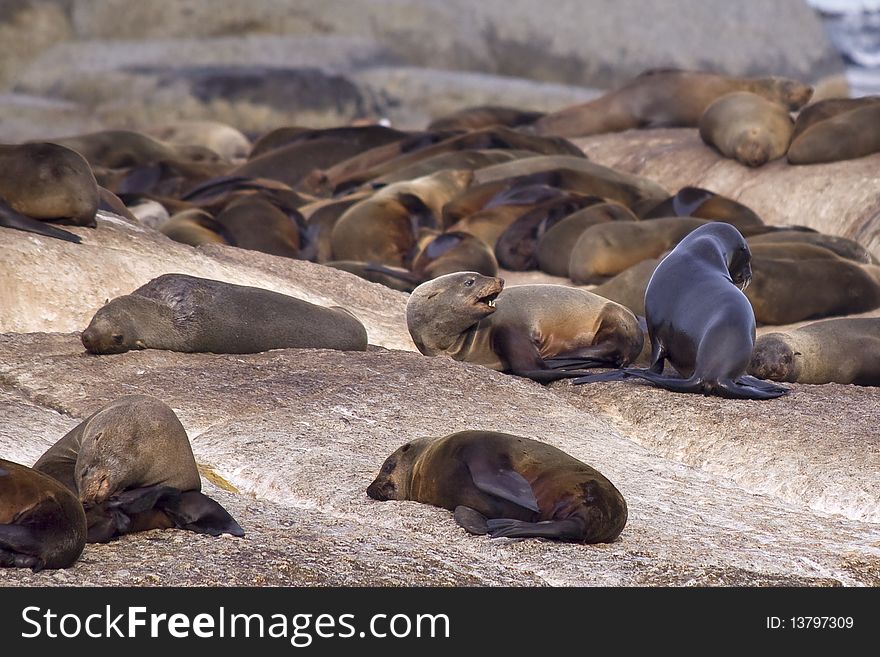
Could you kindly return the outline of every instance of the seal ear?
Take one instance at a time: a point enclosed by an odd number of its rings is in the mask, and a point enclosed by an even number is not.
[[[186,491],[170,504],[163,504],[162,508],[174,522],[176,527],[196,532],[217,536],[224,534],[229,534],[240,537],[245,535],[244,531],[237,522],[220,504],[198,491]]]
[[[532,511],[539,512],[538,503],[528,481],[518,473],[485,454],[470,455],[466,462],[475,486],[482,491],[491,495],[507,500]]]

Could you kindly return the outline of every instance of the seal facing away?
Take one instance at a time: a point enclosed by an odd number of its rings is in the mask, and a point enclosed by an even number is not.
[[[739,399],[767,399],[785,395],[788,389],[763,382],[745,374],[751,358],[756,328],[754,312],[742,290],[751,279],[750,251],[741,233],[728,223],[713,222],[699,227],[682,240],[657,266],[648,284],[645,295],[646,322],[652,350],[649,370],[627,369],[575,379],[575,383],[618,380],[632,376],[639,377],[670,391],[710,394]],[[667,359],[683,378],[662,375]]]
[[[583,290],[557,285],[522,285],[503,290],[503,280],[470,272],[457,272],[438,277],[418,286],[411,295],[406,308],[407,326],[415,344],[422,353],[430,356],[443,355],[462,361],[470,362],[544,383],[578,375],[579,369],[553,370],[561,365],[566,368],[624,365],[634,361],[641,351],[644,339],[635,316],[623,306]]]
[[[608,543],[618,537],[627,522],[627,506],[623,497],[610,481],[595,469],[554,447],[528,438],[493,431],[463,431],[443,437],[420,438],[404,445],[387,458],[376,478],[367,489],[368,496],[377,500],[409,500],[425,503],[455,511],[455,521],[471,533],[514,538],[539,537],[585,543]]]
[[[201,482],[186,432],[172,409],[158,399],[143,394],[120,397],[91,415],[64,436],[40,457],[33,468],[59,481],[77,496],[85,509],[88,526],[88,542],[106,542],[119,535],[152,529],[175,527],[216,536],[225,533],[243,537],[244,531],[222,506],[200,492]]]
[[[265,289],[238,285],[181,274],[163,274],[129,294],[115,298],[98,310],[80,337],[86,350],[95,354],[114,354],[136,349],[152,348],[183,352],[253,353],[282,348],[320,348],[364,351],[367,345],[366,328],[350,312],[340,307],[324,308],[299,299]]]
[[[816,322],[789,332],[777,332],[765,334],[757,339],[748,372],[758,377],[778,381],[814,384],[838,383],[868,386],[880,386],[880,318],[842,318]]]
[[[31,468],[0,458],[0,567],[30,567],[35,572],[45,568],[65,568],[71,566],[83,551],[86,541],[86,520],[82,506],[76,496],[54,479]]]

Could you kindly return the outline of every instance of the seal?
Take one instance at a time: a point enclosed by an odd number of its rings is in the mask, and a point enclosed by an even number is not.
[[[105,542],[120,535],[149,529],[175,527],[216,536],[225,533],[243,537],[242,528],[222,506],[201,492],[201,481],[186,431],[171,408],[156,398],[145,395],[129,395],[117,399],[92,414],[47,450],[34,465],[34,469],[55,479],[77,496],[85,510],[88,527],[88,543]]]
[[[475,272],[460,272],[441,276],[418,286],[411,295],[406,306],[407,328],[420,353],[430,356],[441,355],[545,383],[575,376],[584,369],[600,365],[617,366],[632,362],[641,352],[643,336],[635,316],[624,307],[586,291],[559,285],[529,285],[515,286],[504,290],[503,279],[483,276]]]
[[[630,267],[591,290],[593,293],[621,304],[638,316],[645,316],[645,294],[649,280],[660,261],[657,257],[642,261]]]
[[[794,133],[792,139],[793,140],[799,136],[809,128],[819,122],[832,117],[862,107],[880,102],[880,96],[867,96],[856,98],[828,98],[807,105],[798,113],[795,123]]]
[[[844,315],[869,311],[880,307],[880,284],[874,274],[869,270],[870,266],[837,257],[826,257],[794,260],[789,257],[774,257],[756,256],[752,259],[753,271],[752,285],[745,292],[753,308],[756,320],[763,324],[786,324],[835,315]]]
[[[743,236],[731,224],[712,222],[691,232],[660,262],[649,281],[645,295],[647,329],[652,348],[650,369],[626,369],[575,379],[574,383],[620,380],[633,376],[644,379],[660,387],[677,392],[712,394],[734,399],[770,399],[788,393],[786,388],[767,383],[745,374],[750,361],[755,338],[755,316],[749,301],[740,288],[748,285],[752,275],[749,248]],[[667,359],[684,379],[661,374]]]
[[[615,202],[592,205],[564,217],[559,222],[547,227],[545,231],[539,238],[536,253],[537,265],[540,270],[554,276],[568,277],[571,253],[580,235],[591,226],[611,221],[637,221],[638,219],[629,209]]]
[[[792,111],[796,111],[808,102],[813,92],[812,87],[793,80],[779,77],[755,78],[739,78],[704,72],[669,69],[657,69],[644,72],[623,86],[589,102],[566,108],[537,120],[533,126],[537,134],[576,137],[641,128],[680,127],[696,127],[707,107],[718,98],[733,92],[748,91],[780,104]]]
[[[329,236],[334,260],[347,260],[376,263],[407,268],[415,254],[419,228],[440,228],[443,205],[470,184],[473,174],[466,170],[443,170],[438,173],[387,186],[349,208],[336,221]]]
[[[656,258],[677,244],[687,235],[709,221],[688,217],[671,217],[644,221],[616,221],[599,223],[588,228],[579,236],[570,253],[569,276],[575,284],[599,284],[645,259]]]
[[[342,126],[320,129],[313,129],[297,126],[286,126],[274,129],[260,137],[254,144],[248,159],[253,159],[270,151],[297,142],[313,141],[319,139],[337,139],[347,141],[360,148],[361,152],[408,138],[411,134],[381,125],[368,125],[364,126]]]
[[[794,123],[786,107],[750,92],[742,91],[724,95],[709,105],[699,121],[699,135],[705,143],[716,148],[721,154],[750,167],[757,167],[784,156],[790,144],[794,128]]]
[[[216,221],[207,211],[196,208],[176,213],[163,222],[158,228],[160,232],[175,241],[195,247],[204,244],[232,244],[232,238],[226,232],[223,226]]]
[[[682,188],[673,196],[651,208],[644,209],[636,214],[642,219],[650,219],[675,216],[686,216],[726,222],[733,225],[742,232],[752,229],[757,229],[765,226],[764,222],[756,213],[746,206],[734,200],[699,187],[687,186]]]
[[[748,236],[747,240],[751,248],[759,244],[788,243],[796,242],[810,244],[830,250],[842,258],[865,264],[877,264],[876,260],[867,249],[857,242],[840,236],[826,234],[808,230],[790,230],[780,225],[779,230],[771,232]]]
[[[463,431],[446,436],[419,438],[403,445],[387,458],[376,478],[367,489],[368,496],[376,500],[411,500],[452,510],[457,523],[470,533],[513,538],[536,537],[583,543],[610,543],[619,536],[627,521],[627,504],[618,489],[597,470],[551,445],[519,436],[491,431]]]
[[[100,196],[97,182],[87,161],[78,153],[68,148],[49,143],[30,143],[19,145],[0,145],[0,227],[12,228],[77,243],[81,241],[80,236],[43,223],[49,221],[95,228]]]
[[[831,162],[858,158],[880,151],[880,103],[871,103],[820,121],[807,128],[793,140],[788,150],[787,158],[789,163],[797,165]]]
[[[127,130],[103,130],[96,132],[54,139],[53,143],[72,149],[82,155],[92,166],[111,169],[137,168],[162,162],[199,163],[218,163],[221,159],[218,154],[205,147],[194,145],[173,145],[162,142],[139,132]]]
[[[748,371],[756,377],[777,381],[811,384],[841,383],[868,386],[880,386],[880,318],[840,318],[817,322],[786,332],[767,333],[757,339]]]
[[[499,125],[512,128],[534,124],[537,119],[546,116],[544,112],[525,110],[506,106],[486,105],[465,108],[435,119],[430,122],[427,128],[429,130],[462,130],[469,131]]]
[[[166,274],[153,279],[130,294],[114,298],[98,310],[80,337],[85,349],[92,354],[116,354],[135,349],[152,348],[183,352],[253,353],[282,348],[320,348],[364,351],[367,345],[367,335],[363,324],[347,310],[339,307],[325,308],[273,291],[180,274]]]
[[[214,219],[231,238],[231,244],[237,247],[290,258],[299,258],[305,221],[297,210],[290,208],[283,210],[259,194],[247,194],[233,199]]]
[[[173,146],[199,145],[216,153],[225,161],[233,161],[242,159],[247,157],[252,148],[251,141],[241,132],[235,128],[223,122],[208,120],[188,120],[175,122],[153,127],[147,133],[159,140]]]
[[[29,567],[35,572],[48,568],[68,568],[78,559],[86,544],[86,520],[83,508],[76,496],[54,479],[29,467],[0,458],[0,567]]]

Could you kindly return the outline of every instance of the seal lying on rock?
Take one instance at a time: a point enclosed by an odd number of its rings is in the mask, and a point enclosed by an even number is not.
[[[577,375],[580,370],[554,371],[554,359],[566,360],[565,367],[620,366],[634,361],[641,351],[644,339],[636,317],[624,307],[586,291],[558,285],[522,285],[503,290],[503,280],[470,272],[459,272],[441,276],[420,285],[413,291],[406,308],[407,326],[415,344],[422,353],[430,356],[441,355],[521,376],[544,383]]]
[[[47,568],[65,568],[71,566],[83,551],[86,541],[86,520],[82,506],[76,496],[54,479],[38,471],[10,461],[0,459],[0,567],[30,567],[34,572]]]
[[[224,533],[243,537],[244,531],[222,506],[200,492],[201,482],[186,432],[172,409],[158,399],[144,395],[131,395],[117,399],[90,416],[69,432],[39,458],[34,468],[58,481],[79,497],[85,509],[88,523],[88,542],[106,542],[119,535],[152,529],[174,527],[217,536]]]
[[[367,489],[367,495],[376,500],[412,500],[454,510],[456,522],[472,534],[489,534],[493,537],[539,537],[586,543],[608,543],[618,537],[627,522],[627,506],[623,497],[610,481],[593,468],[552,446],[526,438],[492,431],[463,431],[443,437],[419,438],[400,447],[384,463],[377,477]]]
[[[647,370],[627,369],[575,379],[575,383],[617,380],[635,376],[672,391],[710,394],[739,399],[769,399],[786,394],[787,390],[746,375],[755,339],[756,323],[752,307],[740,288],[747,286],[751,277],[750,252],[745,240],[738,230],[729,224],[712,222],[696,229],[681,241],[658,265],[651,278],[645,294],[646,322],[652,348],[651,367]],[[664,363],[667,359],[684,378],[662,375]]]
[[[152,348],[183,352],[253,353],[282,348],[320,348],[364,351],[367,345],[366,328],[349,311],[340,307],[325,308],[273,291],[180,274],[166,274],[152,280],[130,294],[115,298],[98,310],[81,337],[85,350],[95,354],[114,354],[136,349]]]

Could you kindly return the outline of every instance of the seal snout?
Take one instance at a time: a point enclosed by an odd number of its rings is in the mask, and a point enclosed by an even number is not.
[[[379,478],[375,479],[367,489],[367,495],[374,500],[385,501],[392,499],[392,496],[395,489],[393,482],[387,480],[383,481]]]
[[[95,505],[105,500],[110,495],[110,483],[108,475],[106,473],[96,476],[98,473],[90,466],[83,471],[80,476],[79,485],[80,499],[84,505]]]
[[[480,306],[484,306],[493,313],[497,305],[495,303],[500,293],[504,288],[504,280],[496,277],[494,278],[488,278],[481,288],[476,292],[477,296],[474,304]]]

